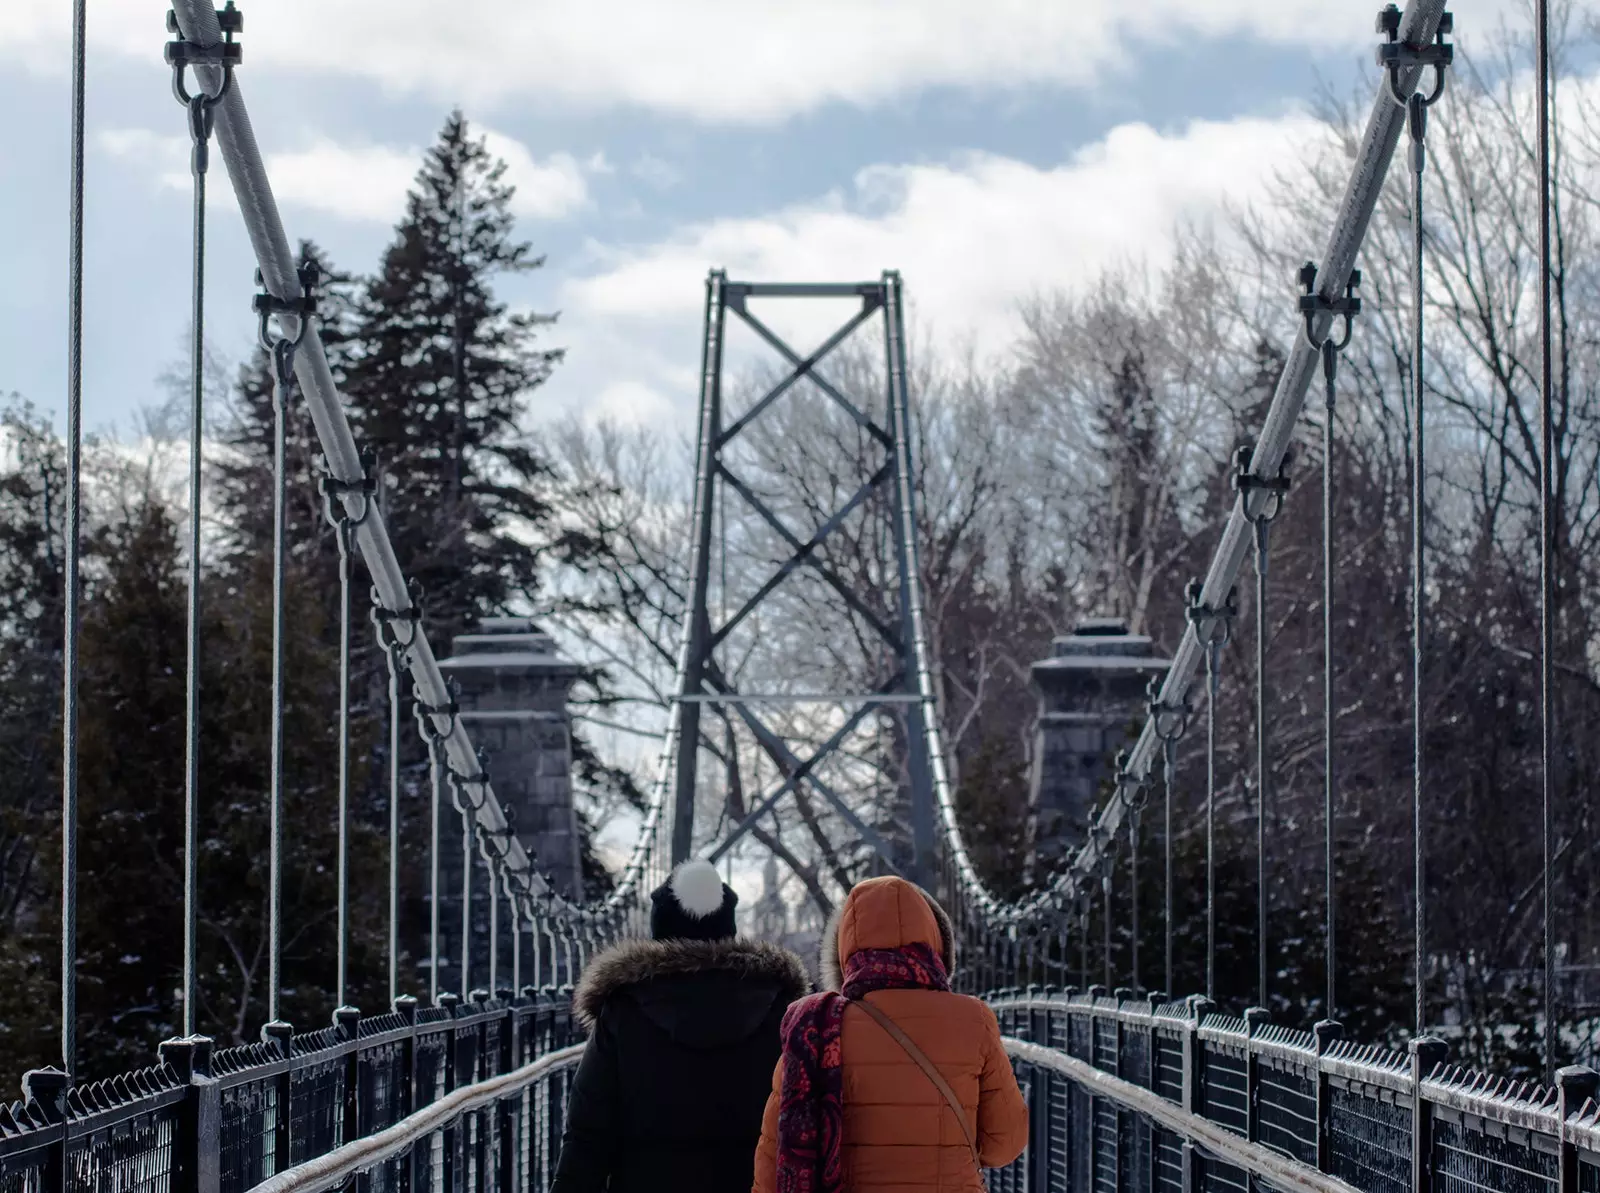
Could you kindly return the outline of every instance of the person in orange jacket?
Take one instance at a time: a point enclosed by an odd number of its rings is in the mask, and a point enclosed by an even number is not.
[[[1004,1049],[995,1013],[981,1000],[951,992],[948,977],[955,956],[952,926],[942,908],[921,889],[898,877],[883,877],[855,885],[823,935],[821,967],[825,992],[801,999],[789,1008],[781,1028],[783,1052],[775,1071],[756,1159],[753,1193],[969,1193],[983,1189],[981,1169],[1003,1167],[1019,1157],[1028,1139],[1028,1110]]]

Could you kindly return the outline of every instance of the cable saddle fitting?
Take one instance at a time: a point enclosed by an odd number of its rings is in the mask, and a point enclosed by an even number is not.
[[[1292,462],[1292,453],[1285,454],[1276,477],[1264,478],[1251,471],[1250,466],[1254,448],[1250,445],[1240,445],[1235,454],[1235,470],[1232,487],[1245,499],[1243,505],[1246,518],[1253,524],[1259,525],[1273,521],[1281,513],[1285,498],[1290,488],[1290,481],[1287,470]],[[1268,495],[1253,514],[1249,498],[1254,491]]]
[[[172,70],[172,87],[174,96],[188,111],[192,143],[191,172],[197,179],[207,173],[209,162],[208,145],[213,126],[214,109],[231,88],[234,70],[242,61],[242,47],[233,41],[233,36],[243,30],[243,13],[229,0],[224,9],[216,11],[216,17],[224,37],[222,42],[207,46],[191,42],[183,38],[174,9],[167,12],[167,30],[179,37],[165,44],[163,57]],[[185,68],[190,67],[209,66],[221,71],[221,81],[214,93],[203,89],[191,95],[184,82]]]
[[[1452,64],[1454,47],[1443,39],[1453,31],[1453,14],[1442,12],[1433,42],[1420,46],[1398,41],[1401,13],[1393,3],[1380,12],[1377,22],[1377,31],[1389,39],[1376,49],[1377,64],[1387,72],[1387,84],[1390,97],[1398,106],[1407,109],[1410,138],[1410,166],[1413,173],[1422,174],[1425,162],[1426,109],[1439,100],[1444,91],[1447,67]],[[1402,96],[1399,78],[1401,71],[1409,69],[1424,69],[1433,68],[1435,77],[1432,92],[1424,97],[1418,87],[1408,96]]]
[[[1192,580],[1186,590],[1186,620],[1195,627],[1197,638],[1202,645],[1209,647],[1226,645],[1231,635],[1231,626],[1239,611],[1237,588],[1232,586],[1220,609],[1203,604],[1203,583],[1199,580]]]
[[[320,270],[314,261],[307,261],[297,271],[302,293],[298,299],[280,299],[266,289],[263,271],[258,267],[255,272],[255,284],[263,289],[252,297],[252,308],[258,316],[258,340],[264,350],[272,352],[277,344],[286,342],[296,349],[303,343],[311,320],[319,310],[317,290],[320,283]],[[297,334],[291,338],[285,335],[271,336],[268,320],[275,316],[295,316],[301,322]]]
[[[1318,268],[1313,262],[1307,262],[1300,269],[1299,278],[1303,292],[1298,300],[1298,309],[1303,317],[1306,340],[1313,349],[1320,352],[1332,340],[1330,323],[1330,335],[1318,340],[1314,334],[1313,327],[1317,316],[1325,313],[1344,320],[1343,336],[1334,344],[1334,351],[1341,351],[1348,346],[1353,334],[1353,318],[1362,310],[1361,299],[1356,292],[1361,284],[1361,270],[1352,268],[1342,297],[1329,298],[1318,293],[1316,287]]]
[[[1185,736],[1193,708],[1186,699],[1171,705],[1161,699],[1163,679],[1153,675],[1147,687],[1147,711],[1156,737],[1164,743],[1176,742]]]

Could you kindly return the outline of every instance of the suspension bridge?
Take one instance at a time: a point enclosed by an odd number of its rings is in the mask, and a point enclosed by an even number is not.
[[[957,817],[922,594],[902,278],[890,271],[869,282],[792,284],[708,277],[687,601],[667,732],[637,840],[611,895],[587,903],[540,865],[485,768],[465,710],[430,644],[318,336],[315,275],[297,268],[244,103],[240,10],[175,0],[166,54],[193,141],[195,280],[191,501],[200,508],[205,201],[213,147],[233,189],[259,264],[257,314],[276,383],[275,645],[284,638],[285,409],[304,402],[328,467],[321,489],[342,553],[345,660],[349,659],[352,562],[358,554],[373,581],[373,621],[390,666],[389,735],[398,743],[406,681],[432,773],[432,985],[420,1002],[395,970],[398,867],[390,835],[390,1009],[371,1015],[343,1005],[324,1028],[280,1022],[284,654],[275,650],[271,782],[271,1013],[257,1043],[221,1050],[195,1032],[200,518],[191,518],[184,1029],[146,1068],[94,1084],[75,1081],[77,599],[68,599],[65,643],[61,1065],[25,1075],[22,1100],[0,1110],[0,1193],[319,1193],[331,1189],[521,1193],[546,1186],[559,1149],[565,1093],[583,1046],[569,1007],[573,979],[597,949],[646,929],[649,892],[676,862],[695,854],[718,860],[799,791],[824,800],[875,867],[905,872],[949,906],[959,935],[956,986],[994,1006],[1031,1108],[1031,1146],[989,1183],[1003,1193],[1250,1190],[1565,1193],[1600,1190],[1600,1076],[1576,1066],[1518,1085],[1455,1067],[1427,1019],[1422,645],[1427,637],[1421,451],[1426,406],[1423,303],[1413,303],[1413,637],[1416,1025],[1405,1051],[1345,1037],[1339,1022],[1275,1024],[1261,1007],[1220,1008],[1212,999],[1219,957],[1215,906],[1216,702],[1219,650],[1237,630],[1235,592],[1254,556],[1256,647],[1264,664],[1271,527],[1286,498],[1285,456],[1319,374],[1326,412],[1337,402],[1339,356],[1361,311],[1357,259],[1390,170],[1410,175],[1414,295],[1421,294],[1428,113],[1453,61],[1444,0],[1416,0],[1378,15],[1378,89],[1320,260],[1300,272],[1300,297],[1282,313],[1295,338],[1254,445],[1239,456],[1235,500],[1208,570],[1188,591],[1189,625],[1170,664],[1158,669],[1137,741],[1114,762],[1112,795],[1054,878],[1016,901],[986,887]],[[859,690],[785,694],[836,711],[833,733],[817,748],[790,739],[769,694],[741,692],[724,657],[730,640],[781,584],[805,571],[870,632],[877,677]],[[878,452],[846,502],[801,532],[739,473],[740,439],[802,379],[818,387]],[[1207,990],[1174,991],[1172,778],[1177,742],[1206,719]],[[490,911],[484,988],[440,989],[440,839],[453,811],[475,862],[462,867],[464,916],[477,870]],[[782,779],[712,837],[694,820],[705,709],[745,731]],[[1118,861],[1130,863],[1136,917],[1141,816],[1165,817],[1165,908],[1143,908],[1167,926],[1164,957],[1141,965],[1134,926],[1131,973],[1114,973],[1109,906]],[[875,714],[896,728],[907,769],[892,812],[910,831],[895,842],[825,775],[854,732]],[[84,3],[76,6],[67,585],[78,593]],[[788,558],[736,607],[711,601],[718,550],[715,510],[732,497],[787,543]],[[873,593],[834,570],[818,547],[865,507],[883,512],[890,551]],[[783,358],[785,376],[752,404],[724,408],[724,345],[731,316]],[[1325,679],[1326,936],[1329,1016],[1362,994],[1337,987],[1332,811],[1338,786],[1331,668]],[[850,317],[809,356],[795,351],[760,316],[764,298],[849,304]],[[883,392],[863,396],[828,381],[824,358],[861,327],[881,332]],[[1549,310],[1548,14],[1539,6],[1539,123],[1545,306]],[[1331,581],[1336,544],[1328,469],[1324,469],[1325,658],[1338,648]],[[1264,827],[1271,743],[1263,708],[1255,743],[1257,823]],[[1551,982],[1549,779],[1545,785],[1546,998]],[[1269,993],[1264,892],[1257,941],[1258,1005]],[[339,993],[345,992],[348,877],[341,863]],[[1544,755],[1548,777],[1551,642],[1544,617]],[[1550,453],[1550,337],[1544,326],[1544,459]],[[472,924],[460,929],[462,985],[474,971]],[[1105,900],[1105,941],[1090,941],[1088,908]],[[1543,485],[1543,561],[1549,607],[1549,485]],[[1105,984],[1084,987],[1092,952],[1104,948]],[[1554,1017],[1546,1001],[1545,1054],[1553,1057]],[[341,776],[341,841],[346,825],[349,776]],[[1325,453],[1334,452],[1332,417],[1322,420]]]

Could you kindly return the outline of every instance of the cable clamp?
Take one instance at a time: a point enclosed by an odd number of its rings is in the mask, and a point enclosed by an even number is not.
[[[1198,640],[1203,646],[1220,648],[1230,640],[1233,620],[1237,617],[1239,610],[1237,587],[1231,588],[1220,609],[1202,603],[1203,583],[1199,580],[1192,580],[1186,590],[1186,620],[1195,627]]]
[[[1287,470],[1292,462],[1292,453],[1285,454],[1276,477],[1263,478],[1250,470],[1254,448],[1247,444],[1239,447],[1235,454],[1235,472],[1233,478],[1233,487],[1244,498],[1243,507],[1246,518],[1253,524],[1259,526],[1273,521],[1281,513],[1285,497],[1291,487]],[[1253,492],[1267,495],[1255,512],[1251,511],[1249,497]]]
[[[1314,262],[1307,262],[1299,270],[1299,280],[1303,291],[1298,300],[1298,310],[1302,314],[1306,341],[1313,350],[1323,353],[1332,340],[1331,335],[1319,341],[1313,334],[1313,325],[1318,315],[1327,314],[1344,320],[1343,336],[1333,347],[1334,352],[1342,351],[1350,343],[1353,332],[1353,317],[1361,312],[1361,300],[1356,292],[1361,283],[1361,270],[1352,269],[1346,284],[1344,295],[1332,299],[1324,296],[1316,291],[1317,267]]]
[[[1419,92],[1414,90],[1413,96],[1401,96],[1399,76],[1403,70],[1432,68],[1436,74],[1433,92],[1420,102],[1423,107],[1429,106],[1440,98],[1444,88],[1446,68],[1452,64],[1454,47],[1445,41],[1445,37],[1453,32],[1453,13],[1442,12],[1433,42],[1423,45],[1399,42],[1400,9],[1392,2],[1379,12],[1375,30],[1388,39],[1376,48],[1377,66],[1386,70],[1389,95],[1398,106],[1407,107]]]
[[[290,299],[279,298],[266,289],[263,271],[258,267],[255,271],[255,284],[262,289],[252,297],[252,308],[258,316],[258,341],[265,350],[272,351],[277,344],[288,341],[297,349],[304,339],[311,320],[318,311],[318,288],[321,279],[320,270],[315,261],[308,260],[298,268],[297,275],[302,293],[298,298]],[[294,316],[301,322],[295,337],[271,336],[268,321],[274,316]]]

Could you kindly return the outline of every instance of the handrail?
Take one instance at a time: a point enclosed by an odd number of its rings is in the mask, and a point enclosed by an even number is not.
[[[1253,1143],[1200,1116],[1183,1110],[1152,1091],[1145,1090],[1055,1049],[1004,1036],[1003,1043],[1012,1058],[1043,1068],[1075,1081],[1093,1095],[1107,1097],[1148,1118],[1174,1134],[1181,1135],[1221,1161],[1264,1178],[1287,1193],[1362,1193],[1355,1186],[1285,1157],[1257,1143]]]
[[[577,1063],[587,1045],[576,1044],[544,1056],[515,1071],[458,1090],[375,1135],[353,1141],[330,1152],[274,1175],[251,1189],[250,1193],[321,1193],[342,1187],[352,1176],[387,1161],[463,1115],[477,1111]]]

